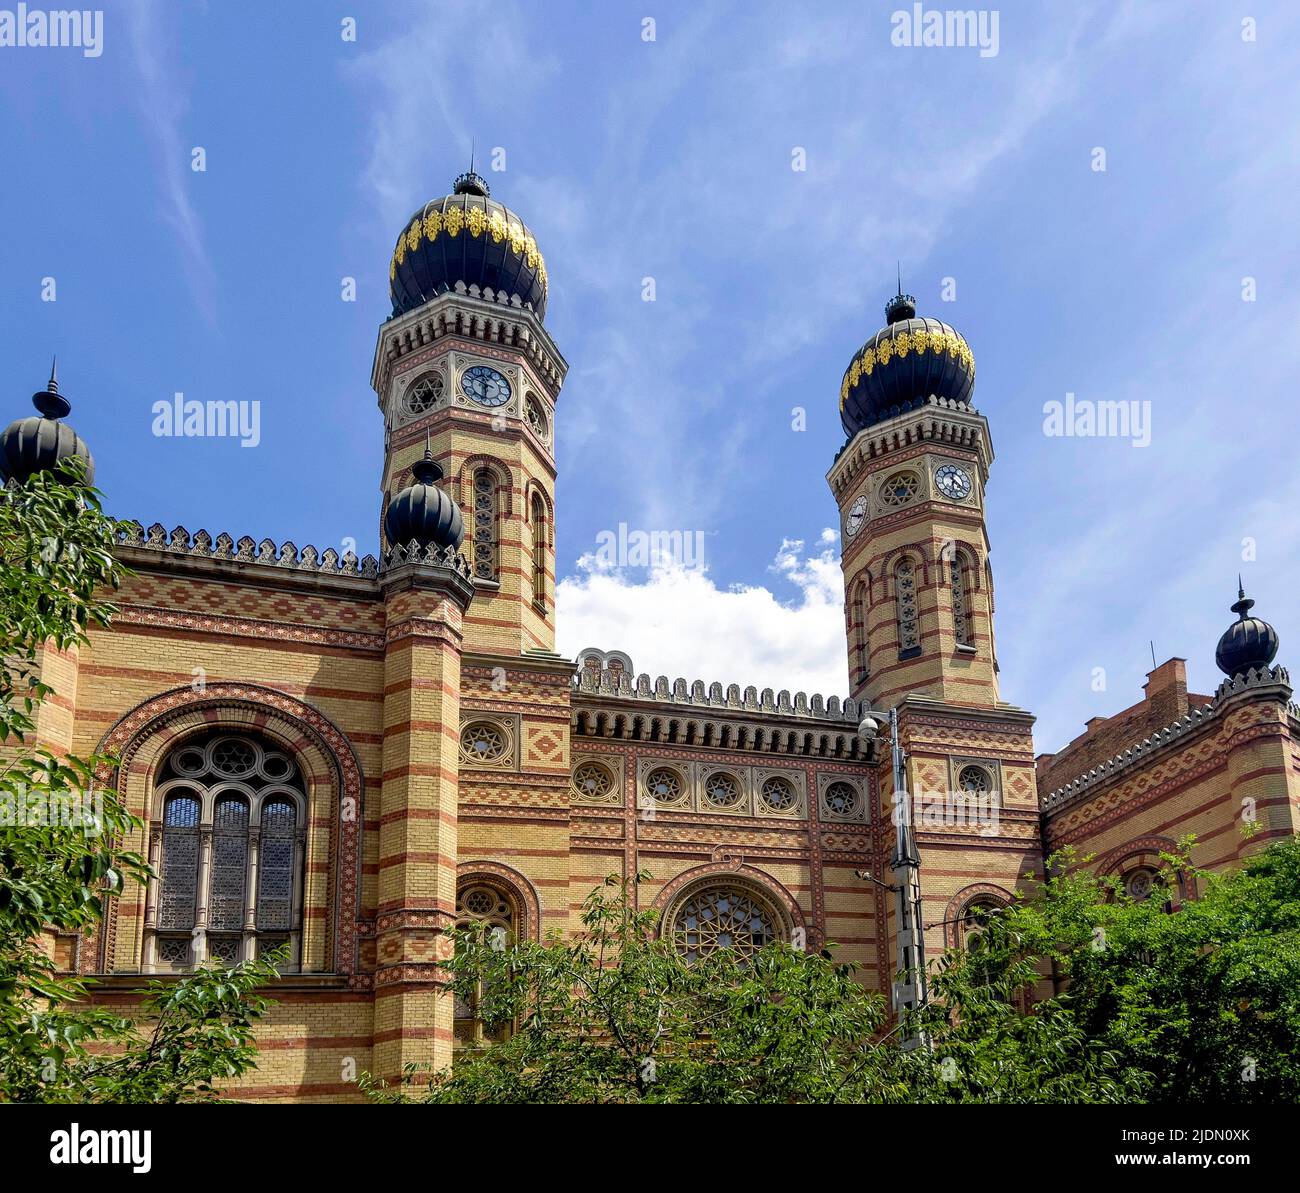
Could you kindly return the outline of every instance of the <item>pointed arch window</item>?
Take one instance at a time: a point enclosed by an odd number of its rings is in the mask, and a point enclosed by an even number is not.
[[[544,611],[547,604],[547,590],[546,575],[548,536],[545,504],[539,494],[534,493],[531,503],[534,603],[538,609]]]
[[[476,470],[473,477],[473,532],[474,574],[476,578],[495,581],[498,577],[498,545],[497,541],[498,505],[496,479],[491,469],[483,467]]]
[[[967,582],[969,571],[965,557],[961,552],[954,552],[949,564],[954,635],[957,646],[974,649],[973,619]]]
[[[896,564],[894,572],[897,628],[900,656],[910,657],[920,653],[920,633],[915,570],[911,557],[904,557]]]
[[[295,759],[260,736],[218,728],[183,743],[165,759],[157,781],[158,819],[150,833],[150,861],[156,875],[148,885],[145,913],[144,969],[148,972],[184,971],[210,960],[232,965],[287,945],[286,969],[299,969],[301,956],[302,890],[305,844],[305,784]]]

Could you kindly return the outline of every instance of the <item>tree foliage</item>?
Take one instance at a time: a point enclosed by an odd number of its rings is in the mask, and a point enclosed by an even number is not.
[[[97,492],[83,485],[82,462],[72,459],[57,475],[46,471],[0,494],[0,1101],[171,1101],[213,1097],[212,1082],[247,1070],[254,1061],[250,1025],[266,1008],[253,989],[275,973],[265,961],[233,971],[207,970],[174,983],[154,982],[142,1003],[142,1020],[86,1003],[87,983],[60,973],[41,939],[44,932],[85,933],[96,925],[128,879],[144,883],[150,873],[143,858],[120,845],[140,824],[95,777],[113,761],[96,755],[80,757],[56,751],[35,739],[40,708],[55,694],[41,676],[42,652],[71,650],[85,643],[89,627],[106,625],[114,610],[104,595],[118,586],[122,572],[114,557],[114,523],[102,510]]]

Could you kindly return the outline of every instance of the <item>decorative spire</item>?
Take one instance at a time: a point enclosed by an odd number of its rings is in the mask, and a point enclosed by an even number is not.
[[[423,458],[412,466],[412,472],[418,483],[425,485],[432,485],[442,478],[444,474],[442,469],[433,459],[431,449],[431,434],[426,430],[426,444]]]
[[[896,262],[897,270],[897,293],[887,304],[885,310],[887,324],[891,325],[900,321],[916,317],[915,297],[903,293],[901,286],[901,262]]]
[[[471,158],[469,170],[455,178],[453,193],[477,195],[486,198],[490,196],[490,189],[486,181],[474,169],[474,143],[472,139],[471,146]]]
[[[57,377],[57,355],[53,360],[50,378],[45,389],[32,395],[33,405],[43,417],[51,419],[66,417],[71,412],[71,406],[67,399],[60,395]]]

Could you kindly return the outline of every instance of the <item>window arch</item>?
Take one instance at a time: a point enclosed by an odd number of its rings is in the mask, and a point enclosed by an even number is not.
[[[855,669],[853,677],[854,683],[859,685],[866,682],[869,677],[869,654],[866,615],[869,578],[864,576],[855,585],[849,607],[850,629],[850,638],[855,654],[852,664]]]
[[[458,928],[480,925],[494,943],[499,942],[501,948],[512,946],[518,938],[521,918],[516,899],[498,884],[477,874],[461,880],[458,884],[456,911]],[[484,991],[482,985],[469,996],[456,995],[454,1001],[454,1048],[481,1047],[504,1040],[513,1032],[513,1024],[488,1024],[481,1016],[481,1006]]]
[[[154,830],[156,878],[149,882],[145,916],[145,969],[152,972],[186,970],[212,959],[230,966],[287,945],[286,969],[300,969],[303,862],[305,839],[305,786],[297,761],[258,735],[217,727],[174,747],[160,769],[156,789],[157,823]]]
[[[545,610],[547,603],[547,585],[546,580],[548,531],[545,504],[540,494],[535,492],[531,499],[532,549],[534,604],[541,610]]]
[[[756,888],[742,882],[700,882],[688,888],[669,909],[664,921],[666,933],[676,949],[690,962],[724,948],[733,949],[742,958],[747,959],[767,944],[787,938],[788,928],[785,918],[771,901]]]
[[[921,649],[918,605],[917,598],[917,581],[914,563],[910,556],[903,556],[896,564],[894,570],[896,614],[900,656],[910,657],[919,654]]]
[[[973,573],[963,552],[954,550],[949,561],[949,579],[952,605],[953,627],[956,644],[961,647],[974,648],[973,620],[973,613],[970,601],[969,578]]]
[[[472,522],[473,532],[474,575],[478,579],[494,581],[498,579],[498,505],[496,475],[489,467],[479,467],[473,474],[472,486],[473,512]]]

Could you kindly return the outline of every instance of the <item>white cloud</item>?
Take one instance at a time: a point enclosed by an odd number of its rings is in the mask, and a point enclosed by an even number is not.
[[[557,592],[558,650],[572,658],[586,646],[625,651],[639,671],[676,678],[845,696],[848,689],[842,582],[835,531],[827,529],[820,534],[815,552],[799,540],[783,540],[770,569],[795,595],[786,601],[763,585],[719,588],[705,571],[673,564],[637,575],[600,569],[593,559],[579,560],[579,573],[561,580]]]

